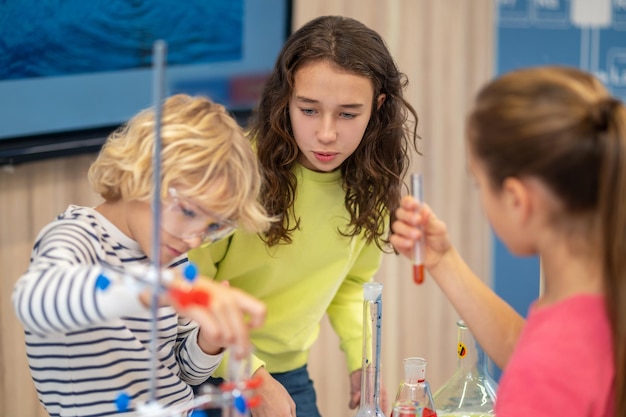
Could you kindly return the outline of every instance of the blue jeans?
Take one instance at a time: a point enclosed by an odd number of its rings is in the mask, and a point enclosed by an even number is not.
[[[278,382],[282,384],[291,396],[296,404],[296,409],[297,417],[321,417],[316,404],[316,395],[312,380],[310,379],[306,365],[295,370],[282,373],[273,373],[271,374]],[[192,417],[221,417],[221,409],[211,409],[200,412],[195,410]],[[210,378],[207,382],[218,385],[224,381],[220,378]]]

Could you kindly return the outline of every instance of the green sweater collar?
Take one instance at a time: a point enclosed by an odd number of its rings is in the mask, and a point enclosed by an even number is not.
[[[299,163],[294,164],[294,172],[296,176],[305,178],[317,182],[324,182],[328,183],[335,182],[342,178],[341,169],[337,169],[331,172],[322,172],[314,171],[305,167]]]

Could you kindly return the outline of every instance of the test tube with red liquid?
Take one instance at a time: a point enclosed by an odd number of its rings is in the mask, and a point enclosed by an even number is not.
[[[424,239],[423,234],[418,241],[414,243],[413,260],[413,279],[416,284],[421,284],[424,280],[424,265],[423,261],[424,249]],[[423,202],[422,174],[412,173],[410,177],[411,194],[421,205]]]

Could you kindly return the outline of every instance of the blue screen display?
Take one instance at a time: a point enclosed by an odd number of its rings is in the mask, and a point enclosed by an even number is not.
[[[0,139],[10,139],[120,125],[140,110],[152,105],[152,46],[157,39],[167,42],[166,91],[168,95],[181,92],[205,95],[235,111],[251,109],[259,98],[264,82],[290,29],[290,2],[282,0],[7,0],[0,3],[0,94],[2,106],[2,121],[0,125]]]

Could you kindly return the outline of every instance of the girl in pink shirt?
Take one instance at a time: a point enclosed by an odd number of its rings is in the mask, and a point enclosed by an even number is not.
[[[537,255],[541,257],[545,284],[543,294],[533,303],[526,321],[472,273],[450,242],[445,225],[426,207],[407,195],[397,211],[391,241],[398,252],[410,258],[416,240],[424,237],[425,266],[492,359],[504,370],[496,403],[496,414],[500,417],[531,416],[626,416],[626,218],[626,107],[589,74],[573,68],[559,67],[537,67],[508,73],[485,86],[478,95],[468,121],[466,140],[468,165],[478,187],[484,209],[495,232],[513,253],[520,256]]]

